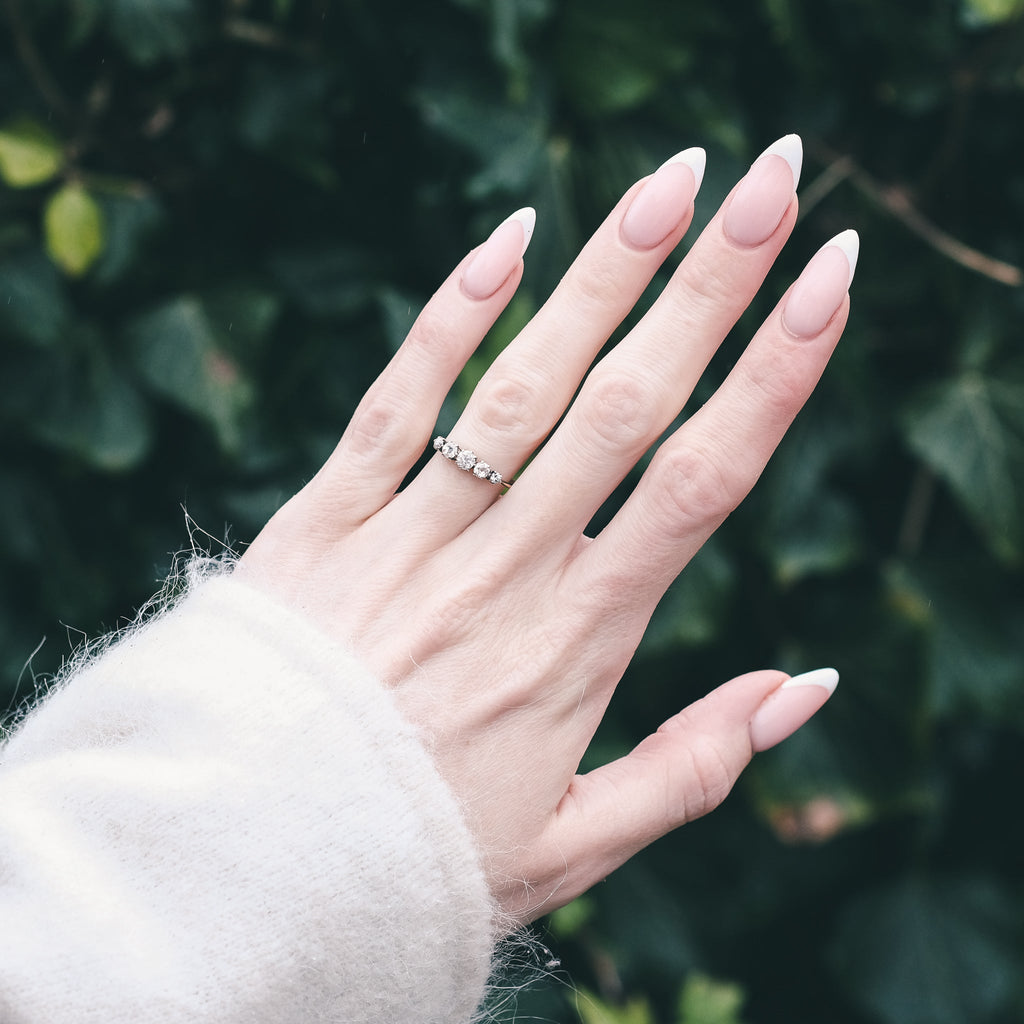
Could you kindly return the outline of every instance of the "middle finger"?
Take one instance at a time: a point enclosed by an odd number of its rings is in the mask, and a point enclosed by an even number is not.
[[[788,136],[765,151],[726,200],[651,309],[623,341],[593,369],[560,427],[496,511],[515,525],[518,537],[534,551],[538,545],[573,545],[603,501],[679,413],[719,345],[754,296],[789,235],[796,218],[801,149],[797,136]],[[547,511],[543,518],[528,513],[539,501]]]

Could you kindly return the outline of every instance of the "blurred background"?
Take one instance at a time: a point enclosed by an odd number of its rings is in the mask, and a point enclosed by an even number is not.
[[[540,927],[548,978],[524,992],[512,976],[494,1000],[498,1019],[624,1024],[982,1024],[1024,1021],[1024,317],[1024,4],[1019,0],[629,0],[220,0],[3,0],[0,36],[0,709],[14,710],[57,670],[75,642],[122,623],[151,593],[193,531],[208,548],[243,545],[328,454],[357,401],[447,271],[513,209],[531,203],[540,215],[520,292],[449,400],[442,429],[488,362],[544,300],[582,243],[626,187],[684,146],[705,145],[710,159],[692,237],[762,148],[791,130],[806,140],[801,221],[765,287],[693,399],[705,400],[752,331],[818,245],[849,225],[863,237],[852,320],[827,376],[755,491],[664,598],[587,762],[613,758],[705,690],[748,668],[837,666],[844,681],[830,706],[792,740],[756,761],[721,810],[660,843]]]

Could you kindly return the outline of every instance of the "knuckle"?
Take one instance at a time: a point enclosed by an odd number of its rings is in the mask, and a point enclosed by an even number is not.
[[[623,267],[620,261],[611,255],[605,257],[588,259],[585,266],[577,266],[570,273],[574,308],[584,310],[587,314],[620,311],[624,301],[623,288]]]
[[[581,406],[581,412],[589,441],[595,437],[617,449],[629,449],[650,443],[653,437],[656,410],[650,385],[638,377],[615,372],[596,375],[589,381]]]
[[[793,374],[785,364],[776,362],[773,366],[765,363],[743,368],[740,383],[746,398],[747,407],[757,409],[759,418],[767,425],[777,429],[779,425],[786,425],[791,421],[804,400],[804,386],[802,380]]]
[[[670,452],[658,459],[657,472],[661,502],[670,534],[690,535],[695,526],[702,529],[719,524],[732,512],[742,499],[743,491],[735,479],[735,461],[724,454],[692,446],[686,446]]]
[[[406,439],[408,432],[407,417],[392,400],[372,391],[367,394],[355,413],[346,431],[344,442],[347,451],[359,452],[364,451],[377,452],[391,449],[395,443]]]
[[[676,818],[673,824],[677,825],[703,816],[720,805],[732,789],[742,766],[730,755],[729,746],[720,736],[711,733],[699,725],[695,710],[699,703],[666,722],[658,729],[658,733],[670,736],[673,743],[678,743],[680,737],[685,738],[685,756],[676,765],[668,761],[666,770],[671,773],[666,782],[666,791],[673,795],[668,813]]]
[[[705,734],[697,735],[691,748],[690,757],[692,776],[694,783],[689,799],[685,801],[687,820],[693,820],[710,812],[719,806],[729,794],[735,781],[735,776],[716,741]]]
[[[672,289],[690,311],[694,306],[706,310],[732,309],[737,303],[737,294],[736,283],[730,275],[721,273],[721,268],[710,267],[706,261],[695,264],[685,260],[679,270],[679,283],[681,287]]]
[[[443,314],[433,303],[429,303],[418,316],[403,345],[406,351],[422,350],[429,354],[431,359],[444,361],[461,359],[464,354],[464,346],[457,325],[452,318]]]
[[[514,434],[517,441],[538,442],[551,426],[538,410],[544,409],[544,403],[538,401],[539,383],[526,378],[506,373],[489,379],[486,375],[473,394],[474,414],[486,429],[501,434]]]

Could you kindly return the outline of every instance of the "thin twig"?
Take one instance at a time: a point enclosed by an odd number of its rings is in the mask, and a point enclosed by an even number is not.
[[[36,88],[46,102],[62,116],[68,120],[72,117],[73,107],[44,63],[24,23],[19,0],[6,0],[5,7],[18,57]]]
[[[914,556],[919,552],[933,505],[936,488],[935,476],[927,467],[919,466],[912,479],[899,532],[897,547],[902,556]]]
[[[850,177],[856,168],[853,160],[848,156],[839,156],[831,162],[821,174],[807,187],[801,192],[799,218],[802,219],[843,181]]]
[[[930,221],[913,204],[906,190],[902,187],[883,185],[865,171],[851,157],[831,153],[818,145],[819,154],[827,161],[828,168],[813,185],[817,185],[832,171],[835,178],[841,170],[846,173],[833,183],[831,177],[824,182],[828,191],[844,178],[848,178],[859,191],[885,210],[934,249],[960,265],[1011,287],[1021,287],[1024,283],[1024,271],[1019,267],[987,255],[960,241]]]
[[[290,52],[303,57],[310,57],[315,50],[310,44],[293,39],[274,27],[258,21],[238,16],[232,16],[225,19],[223,26],[225,36],[236,41],[266,49]]]

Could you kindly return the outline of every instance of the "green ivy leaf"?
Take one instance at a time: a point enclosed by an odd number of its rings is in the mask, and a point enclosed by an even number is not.
[[[999,585],[992,563],[979,559],[959,559],[955,562],[912,566],[896,564],[886,573],[891,603],[924,628],[927,639],[927,708],[931,714],[950,720],[965,713],[980,714],[993,721],[1024,722],[1024,638],[1020,635],[1021,599]]]
[[[150,424],[145,404],[135,387],[97,342],[87,346],[85,357],[63,361],[58,368],[50,367],[46,389],[46,401],[39,403],[38,410],[29,422],[32,433],[43,442],[71,454],[103,472],[122,472],[138,464],[148,452],[151,441]]]
[[[777,581],[785,588],[813,574],[836,574],[855,561],[862,548],[859,517],[850,502],[830,488],[830,476],[864,441],[844,416],[826,412],[815,419],[805,418],[795,425],[774,457],[757,500],[764,503],[764,511],[756,528],[761,539],[761,546],[772,565]]]
[[[964,878],[948,880],[913,878],[877,886],[848,903],[829,955],[833,968],[852,1000],[883,1024],[980,1024],[993,1018],[1011,998],[1020,967],[1010,938],[1016,926],[1008,896],[987,882]]]
[[[724,553],[720,542],[713,536],[691,560],[679,578],[669,589],[658,605],[638,649],[642,655],[660,655],[682,647],[694,647],[711,642],[719,633],[728,600],[735,586],[735,567]]]
[[[38,346],[56,346],[64,335],[73,317],[64,281],[51,260],[46,257],[41,248],[31,247],[0,264],[0,326],[11,335]]]
[[[691,55],[674,21],[673,6],[644,0],[625,7],[614,0],[588,1],[568,4],[559,67],[568,91],[581,111],[594,115],[616,114],[634,109],[653,97],[666,79],[683,71],[691,62]]]
[[[185,55],[197,40],[199,25],[198,14],[192,0],[105,0],[106,14],[110,33],[134,62],[145,67],[165,58],[179,58]]]
[[[812,574],[837,572],[845,568],[855,560],[860,551],[857,517],[849,503],[834,495],[822,491],[817,500],[793,511],[792,519],[774,523],[776,531],[771,544],[771,554],[774,560],[777,579],[784,588]]]
[[[100,198],[104,227],[104,244],[102,254],[96,265],[91,279],[100,284],[110,284],[119,280],[140,264],[146,243],[163,219],[164,213],[159,203],[150,196],[131,196],[113,195]]]
[[[0,176],[6,184],[14,188],[26,188],[46,183],[57,175],[64,162],[62,146],[56,136],[40,123],[30,118],[19,118],[9,122],[0,131]]]
[[[239,365],[227,352],[203,304],[195,297],[183,296],[133,320],[128,330],[130,348],[134,362],[141,376],[152,389],[183,409],[212,426],[224,451],[235,452],[241,445],[243,422],[254,398],[252,386]]]
[[[471,198],[484,198],[495,193],[524,193],[542,170],[545,158],[549,120],[544,104],[538,101],[522,107],[512,107],[504,96],[495,92],[482,82],[467,90],[465,80],[456,79],[441,86],[419,90],[415,97],[425,124],[433,131],[440,132],[477,156],[481,162],[480,170],[467,181],[466,190]]]
[[[54,261],[68,276],[79,277],[86,273],[103,252],[105,237],[104,220],[99,205],[80,184],[68,184],[53,194],[47,202],[44,212],[44,227],[47,250]]]
[[[902,417],[907,444],[947,485],[986,538],[994,554],[1010,562],[1024,550],[1024,380],[1008,375],[998,379],[972,370],[924,390]]]

